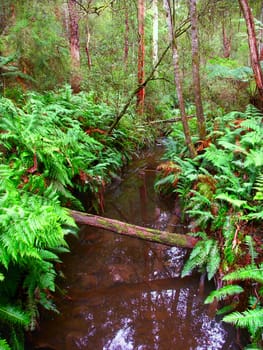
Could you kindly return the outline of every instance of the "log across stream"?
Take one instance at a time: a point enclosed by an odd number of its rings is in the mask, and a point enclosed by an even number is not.
[[[195,244],[194,240],[188,242],[179,240],[179,247],[149,242],[143,239],[136,239],[96,227],[101,218],[72,212],[73,217],[79,222],[88,218],[93,221],[93,226],[84,224],[81,228],[78,241],[74,238],[70,241],[71,253],[63,255],[61,269],[61,278],[58,285],[60,291],[54,299],[60,314],[44,312],[41,316],[39,329],[32,334],[32,338],[28,343],[27,350],[38,349],[73,350],[77,349],[98,350],[164,350],[168,349],[185,350],[237,350],[235,330],[224,324],[216,317],[213,309],[202,302],[211,289],[209,285],[204,285],[204,290],[199,287],[200,276],[195,275],[182,279],[179,274],[190,248]],[[154,193],[153,186],[155,175],[154,169],[164,150],[157,148],[142,158],[134,161],[126,170],[121,182],[111,187],[105,197],[105,214],[106,220],[113,230],[127,230],[126,223],[130,223],[130,228],[152,233],[169,237],[172,225],[180,240],[188,230],[174,212],[174,203],[162,200]],[[187,249],[181,247],[187,245]]]

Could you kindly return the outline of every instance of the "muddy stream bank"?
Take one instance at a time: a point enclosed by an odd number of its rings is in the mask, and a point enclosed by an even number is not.
[[[169,247],[119,235],[85,226],[80,229],[79,240],[73,239],[71,243],[71,253],[63,256],[62,274],[66,277],[59,282],[59,286],[66,294],[58,293],[55,301],[61,314],[42,313],[38,330],[33,333],[27,349],[44,349],[67,350],[83,349],[94,350],[205,350],[221,350],[237,349],[235,330],[224,324],[214,316],[213,310],[202,302],[213,286],[206,285],[204,291],[199,291],[199,275],[181,279],[179,276],[187,251],[181,248]],[[148,152],[139,160],[135,160],[126,170],[122,179],[108,190],[105,197],[105,216],[135,224],[165,230],[169,222],[175,224],[175,231],[181,233],[186,230],[173,214],[175,204],[160,199],[154,192],[153,187],[156,166],[163,152],[162,146]]]

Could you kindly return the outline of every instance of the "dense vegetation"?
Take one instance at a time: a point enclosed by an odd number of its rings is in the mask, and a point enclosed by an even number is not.
[[[206,141],[198,146],[200,154],[194,159],[189,159],[182,148],[181,138],[177,127],[168,141],[168,150],[166,154],[167,161],[160,165],[160,178],[155,185],[158,190],[164,194],[175,193],[182,203],[182,209],[194,235],[201,238],[192,251],[182,271],[182,276],[189,275],[195,268],[206,275],[210,281],[214,276],[218,289],[206,299],[207,303],[224,300],[219,310],[219,314],[229,313],[222,320],[249,329],[254,348],[261,340],[262,330],[263,308],[262,298],[263,294],[263,268],[261,236],[261,222],[263,214],[262,200],[263,196],[262,178],[263,154],[263,132],[262,121],[263,115],[254,107],[249,105],[245,112],[232,112],[222,117],[215,118]]]
[[[0,185],[1,200],[0,279],[0,301],[1,337],[9,339],[12,350],[22,345],[23,329],[34,330],[38,316],[38,304],[47,309],[56,310],[50,293],[55,291],[55,279],[57,275],[56,263],[60,261],[59,254],[70,250],[65,239],[67,234],[76,234],[77,228],[66,207],[84,208],[74,195],[74,191],[83,191],[90,197],[86,204],[98,210],[103,209],[103,192],[106,185],[128,161],[132,153],[138,151],[144,140],[140,136],[141,129],[134,122],[134,128],[125,126],[125,121],[110,135],[106,136],[106,131],[113,118],[112,110],[104,104],[95,104],[93,94],[82,93],[77,95],[72,95],[70,87],[66,87],[56,93],[52,92],[44,94],[32,93],[24,95],[18,106],[9,99],[2,97],[0,102],[1,114],[0,129],[1,146]]]
[[[250,57],[251,42],[247,40],[247,25],[241,13],[248,1],[216,0],[201,0],[197,1],[199,50],[197,57],[193,52],[193,8],[189,8],[195,1],[163,1],[148,1],[88,0],[20,1],[2,0],[0,7],[0,157],[0,349],[23,349],[24,330],[32,330],[36,326],[40,306],[55,311],[56,307],[52,302],[52,294],[55,290],[61,253],[70,251],[65,236],[77,233],[77,228],[67,208],[85,209],[75,193],[86,192],[86,209],[103,210],[103,190],[129,160],[158,135],[168,134],[166,160],[160,165],[156,190],[163,194],[176,196],[181,202],[183,219],[188,221],[190,229],[200,240],[190,255],[182,272],[182,277],[197,269],[215,281],[217,289],[207,298],[206,303],[218,302],[219,312],[226,313],[223,319],[249,331],[253,350],[262,346],[263,292],[262,240],[261,225],[263,214],[263,149],[262,113],[250,104],[255,103],[262,110],[263,88],[260,84],[261,67],[257,78],[255,67],[262,59],[262,1],[251,1],[255,27],[255,40],[258,44],[256,60]],[[203,113],[206,121],[206,135],[201,135],[194,79],[200,69]],[[178,118],[184,123],[166,123],[167,119]],[[179,57],[179,62],[170,60],[169,47],[173,50],[173,58]]]

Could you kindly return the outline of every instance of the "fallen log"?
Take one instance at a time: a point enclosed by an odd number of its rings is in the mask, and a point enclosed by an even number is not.
[[[148,122],[148,124],[152,124],[165,123],[171,123],[178,122],[182,120],[181,117],[175,117],[177,118],[168,119],[156,120]],[[186,116],[186,118],[191,119],[191,118],[195,118],[195,116],[193,115],[188,115],[190,116]]]
[[[171,233],[169,232],[157,230],[158,229],[147,228],[122,222],[118,220],[112,219],[90,214],[85,213],[73,210],[69,210],[71,215],[77,224],[88,225],[95,227],[100,228],[114,232],[118,234],[150,241],[166,245],[172,246],[176,246],[186,248],[193,248],[197,242],[198,239],[186,234]]]

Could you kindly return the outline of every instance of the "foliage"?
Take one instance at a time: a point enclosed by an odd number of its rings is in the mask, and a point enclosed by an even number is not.
[[[1,160],[0,173],[0,330],[1,343],[7,348],[4,338],[12,349],[22,349],[24,329],[33,330],[37,322],[39,305],[47,309],[57,311],[52,301],[52,294],[56,289],[57,264],[60,260],[60,254],[69,251],[65,238],[67,234],[76,234],[77,228],[66,207],[83,208],[82,203],[74,197],[74,190],[85,191],[90,198],[90,205],[99,210],[103,210],[103,191],[105,186],[128,160],[133,152],[138,149],[140,142],[138,136],[128,122],[124,123],[111,135],[107,135],[107,128],[112,123],[113,114],[110,108],[104,104],[95,103],[93,94],[85,94],[73,95],[70,88],[66,87],[58,91],[41,94],[32,92],[23,97],[18,105],[6,98],[1,97],[0,102],[1,119],[0,124]]]
[[[206,272],[210,280],[214,275],[223,284],[221,288],[211,293],[206,302],[212,302],[215,298],[225,304],[220,312],[233,311],[231,315],[225,316],[224,321],[229,322],[248,329],[253,343],[259,343],[260,339],[259,335],[262,330],[262,250],[260,228],[260,221],[263,217],[262,200],[262,172],[263,168],[262,157],[263,137],[262,114],[250,104],[244,112],[232,112],[220,118],[215,118],[213,128],[208,136],[208,140],[195,160],[179,159],[175,146],[167,150],[167,157],[174,168],[178,167],[176,183],[169,173],[164,177],[159,178],[156,187],[172,188],[173,193],[177,194],[183,202],[192,232],[202,238],[195,246],[186,262],[182,271],[182,276],[186,276],[197,268],[201,273]],[[232,285],[233,281],[241,280],[241,285]]]
[[[220,261],[220,257],[218,245],[216,240],[205,238],[197,243],[192,251],[188,260],[185,264],[182,271],[182,277],[189,275],[194,268],[199,267],[200,271],[203,272],[205,266],[209,281],[213,278],[219,267]]]

